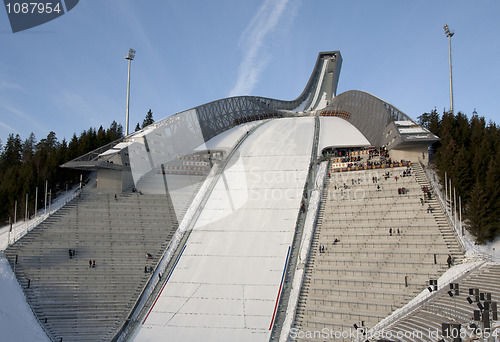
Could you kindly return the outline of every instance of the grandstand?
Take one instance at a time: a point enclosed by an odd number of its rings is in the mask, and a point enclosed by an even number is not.
[[[464,249],[424,171],[429,158],[428,145],[440,139],[400,110],[373,95],[358,90],[336,94],[342,59],[340,51],[320,52],[306,88],[298,98],[289,102],[247,95],[215,101],[175,114],[67,163],[63,167],[96,172],[95,182],[80,191],[77,197],[4,251],[39,323],[52,341],[147,341],[165,338],[190,341],[298,341],[354,340],[350,337],[325,335],[321,331],[398,331],[434,329],[450,320],[451,307],[444,287],[409,308],[426,291],[430,281],[465,262]],[[467,274],[458,280],[462,287],[474,287],[490,293],[494,301],[499,296],[498,265],[493,263],[467,270]],[[469,304],[457,303],[453,322],[469,323]]]
[[[332,172],[328,180],[312,246],[312,254],[306,269],[306,278],[302,287],[297,314],[297,327],[305,331],[321,330],[326,327],[336,331],[350,331],[354,324],[372,326],[405,304],[417,294],[426,288],[429,279],[434,279],[444,272],[448,255],[452,255],[457,263],[461,261],[463,253],[447,223],[442,224],[444,215],[432,198],[421,202],[424,196],[422,187],[428,185],[420,183],[415,175],[423,175],[419,164],[408,164],[403,166],[356,171]],[[428,210],[429,204],[435,208],[431,214]]]
[[[443,287],[430,299],[397,321],[384,328],[384,334],[395,336],[394,340],[401,341],[429,340],[429,334],[433,333],[437,339],[447,339],[442,330],[442,323],[453,324],[459,324],[463,327],[461,331],[463,340],[472,340],[483,335],[476,330],[482,326],[479,317],[474,318],[474,310],[479,311],[477,304],[494,303],[489,309],[490,319],[487,328],[491,329],[498,325],[492,321],[498,321],[497,303],[499,299],[500,281],[500,265],[492,263],[486,263],[472,272],[468,272],[452,282],[458,285],[458,293],[448,287]],[[491,336],[493,330],[489,330]]]
[[[142,290],[152,275],[151,269],[155,268],[160,256],[173,235],[178,225],[169,198],[164,196],[130,193],[114,197],[113,193],[103,194],[91,189],[81,192],[79,196],[12,246],[6,250],[6,255],[33,310],[50,338],[55,341],[86,341],[109,340],[115,335],[129,314]],[[96,263],[90,265],[89,260]]]

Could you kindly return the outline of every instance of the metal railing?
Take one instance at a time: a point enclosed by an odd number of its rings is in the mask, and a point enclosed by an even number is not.
[[[456,275],[450,278],[443,283],[438,285],[439,289],[438,290],[422,294],[419,296],[415,297],[415,299],[402,308],[386,318],[381,321],[368,331],[368,336],[376,336],[378,331],[379,332],[385,328],[411,314],[419,307],[424,303],[432,299],[441,294],[449,288],[449,284],[458,280],[466,276],[470,273],[478,269],[486,263],[486,260],[478,263],[473,264],[468,268]],[[360,342],[360,339],[357,339],[353,342]]]
[[[17,242],[29,232],[35,228],[42,223],[52,215],[62,208],[80,194],[80,189],[76,189],[72,195],[68,196],[65,200],[61,202],[56,204],[55,206],[51,205],[50,209],[45,213],[37,216],[24,222],[23,224],[19,224],[8,232],[8,238],[6,246],[1,249],[5,249]]]
[[[436,182],[435,177],[431,170],[425,167],[423,163],[419,157],[419,162],[429,183],[432,187],[437,197],[441,207],[446,216],[451,227],[453,227],[453,231],[463,250],[479,255],[483,258],[492,261],[500,261],[500,257],[495,256],[484,252],[479,249],[474,243],[463,234],[462,230],[463,226],[463,222],[457,222],[457,219],[453,217],[452,210],[448,208],[448,205],[442,193],[441,186]]]
[[[311,197],[312,190],[314,189],[317,169],[316,166],[316,157],[318,148],[320,124],[317,116],[314,117],[315,122],[314,131],[313,142],[311,150],[311,154],[307,177],[304,186],[301,202],[305,203],[304,210],[300,209],[296,220],[295,233],[293,238],[289,265],[285,277],[282,290],[280,296],[276,318],[273,325],[270,337],[270,341],[278,341],[280,337],[286,314],[286,307],[288,306],[288,302],[298,260],[298,255],[303,234],[303,231],[305,223],[305,218],[307,214],[308,202]]]
[[[167,281],[166,277],[158,278],[158,274],[167,275],[175,260],[182,249],[189,236],[192,229],[210,196],[220,176],[224,171],[227,165],[241,144],[245,141],[248,136],[261,126],[270,120],[266,120],[252,128],[237,141],[225,160],[219,165],[215,165],[211,173],[206,179],[210,179],[210,183],[203,193],[203,196],[197,205],[195,211],[189,219],[187,226],[178,242],[178,246],[174,247],[171,255],[168,255],[170,245],[165,249],[148,281],[143,287],[134,305],[129,312],[125,322],[114,334],[112,341],[124,341],[128,340],[133,332],[137,327],[141,318],[145,314],[144,310],[152,304],[152,295],[158,293],[158,289]]]

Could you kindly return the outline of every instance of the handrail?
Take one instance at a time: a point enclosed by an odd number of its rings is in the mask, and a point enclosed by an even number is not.
[[[177,241],[178,245],[174,247],[171,255],[166,255],[169,251],[174,238],[171,241],[156,264],[155,269],[148,281],[143,287],[134,305],[129,312],[124,323],[113,335],[112,341],[121,341],[126,340],[131,332],[136,329],[138,319],[141,315],[150,297],[157,289],[162,282],[156,274],[165,274],[165,270],[168,269],[175,253],[180,249],[182,250],[181,241],[186,240],[203,209],[208,199],[220,176],[224,171],[228,163],[236,151],[250,134],[270,120],[265,120],[252,128],[237,141],[225,160],[219,167],[216,163],[212,170],[213,174],[207,176],[206,180],[212,178],[208,187],[204,192],[203,196],[196,206],[195,211],[186,223],[186,228],[183,229],[182,236]],[[161,270],[159,268],[160,263],[164,265]],[[177,231],[181,229],[180,224]],[[165,276],[162,281],[166,281]],[[145,295],[149,296],[146,299]],[[144,303],[141,303],[144,299]]]
[[[79,194],[81,190],[77,189],[73,194],[68,197],[65,201],[50,209],[48,212],[27,221],[23,224],[21,224],[14,228],[12,228],[12,232],[9,232],[8,240],[5,249],[11,246],[25,236],[29,232],[45,221],[47,219],[70,202]]]
[[[319,119],[316,115],[314,118],[315,121],[313,141],[311,151],[311,155],[308,170],[308,174],[303,189],[303,193],[301,202],[305,204],[306,211],[299,210],[296,220],[295,231],[293,239],[289,264],[280,296],[278,307],[281,308],[288,305],[288,300],[284,294],[288,294],[289,297],[295,275],[294,269],[295,271],[298,260],[298,254],[303,234],[303,231],[309,205],[309,200],[311,197],[311,193],[314,188],[317,168],[316,167],[316,157],[318,148],[320,124]],[[273,325],[269,341],[278,341],[280,338],[287,310],[279,310]],[[280,313],[285,311],[285,316]]]
[[[448,279],[445,283],[438,284],[439,290],[427,293],[418,298],[421,295],[418,295],[408,304],[384,319],[377,324],[368,331],[367,336],[376,336],[378,332],[382,330],[392,324],[408,315],[412,314],[422,303],[428,301],[447,290],[450,283],[454,282],[458,279],[460,279],[466,276],[470,273],[478,269],[483,266],[487,262],[483,260],[475,263],[465,270]],[[353,342],[361,342],[360,338],[358,338]]]
[[[477,248],[474,243],[465,236],[461,234],[460,229],[455,220],[450,216],[450,212],[447,208],[446,203],[441,192],[440,187],[434,180],[431,176],[431,171],[424,166],[423,162],[419,158],[419,162],[429,183],[432,187],[439,200],[440,205],[448,220],[448,221],[453,228],[453,231],[456,237],[460,244],[463,251],[468,251],[481,256],[483,258],[492,261],[500,261],[500,257],[495,256],[484,252]]]
[[[448,222],[453,229],[453,232],[457,240],[458,241],[463,252],[467,250],[465,243],[462,239],[461,235],[456,224],[456,220],[451,217],[446,205],[445,201],[443,200],[442,195],[437,185],[428,173],[428,171],[420,158],[419,157],[419,162],[421,167],[428,182],[432,187],[439,200],[440,205],[447,218]]]

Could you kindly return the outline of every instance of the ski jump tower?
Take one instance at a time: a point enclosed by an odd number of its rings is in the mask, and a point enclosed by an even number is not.
[[[142,177],[155,169],[159,171],[162,166],[171,162],[180,155],[187,155],[207,142],[219,134],[246,122],[274,118],[309,116],[338,116],[348,121],[363,134],[372,146],[378,147],[385,146],[391,153],[393,159],[415,159],[419,157],[428,161],[427,147],[438,138],[400,110],[376,96],[357,90],[348,91],[336,96],[342,61],[341,51],[319,52],[312,74],[304,90],[295,100],[287,101],[255,96],[236,96],[210,102],[168,117],[138,131],[62,165],[69,168],[98,171],[98,186],[100,190],[123,191],[136,187]]]
[[[394,160],[428,160],[428,145],[439,139],[396,107],[366,92],[355,90],[336,95],[342,61],[340,51],[319,52],[313,71],[303,92],[294,100],[286,101],[254,96],[237,96],[210,102],[168,117],[67,163],[63,167],[97,171],[97,192],[110,195],[135,191],[146,196],[165,195],[176,231],[171,240],[164,243],[160,261],[130,309],[131,314],[123,323],[125,333],[134,322],[139,326],[132,337],[137,341],[153,340],[168,335],[172,340],[243,341],[267,341],[274,335],[275,320],[283,323],[287,297],[281,286],[287,283],[286,271],[297,269],[304,221],[301,215],[313,193],[319,158],[324,150],[367,147],[385,147]]]

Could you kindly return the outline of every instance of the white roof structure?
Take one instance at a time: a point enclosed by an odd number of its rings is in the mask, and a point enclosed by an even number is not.
[[[323,149],[329,147],[363,147],[371,145],[364,135],[354,126],[346,120],[339,117],[320,117],[320,135],[318,153],[319,155]]]

